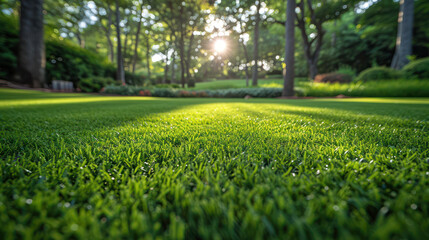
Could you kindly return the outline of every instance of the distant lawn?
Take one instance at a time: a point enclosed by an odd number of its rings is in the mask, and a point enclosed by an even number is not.
[[[18,90],[0,89],[0,236],[4,239],[134,239],[142,238],[197,239],[429,239],[429,98],[372,98],[293,100],[263,99],[201,99],[134,97],[104,97],[79,94],[57,94]]]
[[[425,80],[416,80],[408,79],[390,80],[367,82],[353,82],[349,84],[314,83],[303,78],[297,78],[295,81],[295,88],[298,96],[325,97],[331,97],[341,95],[357,97],[429,97],[429,79]],[[194,90],[211,90],[237,88],[246,88],[245,80],[239,79],[233,79],[229,80],[220,80],[209,82],[196,83]],[[283,79],[260,79],[258,82],[258,87],[267,88],[283,88]]]
[[[221,89],[238,88],[245,88],[246,86],[246,80],[244,79],[231,79],[227,80],[216,80],[208,82],[204,82],[196,83],[195,90]],[[261,79],[257,82],[259,83],[258,87],[282,88],[283,84],[283,79]],[[251,87],[251,78],[249,81],[249,87]]]

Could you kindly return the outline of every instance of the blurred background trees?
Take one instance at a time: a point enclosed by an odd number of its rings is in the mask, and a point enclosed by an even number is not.
[[[43,31],[31,25],[32,37],[36,32],[44,35],[46,72],[42,80],[33,81],[22,75],[25,71],[21,66],[31,66],[22,61],[31,57],[32,52],[20,44],[20,11],[23,17],[26,2],[37,3],[33,1],[2,0],[0,4],[0,78],[12,81],[32,82],[34,86],[49,85],[55,79],[73,81],[77,87],[83,79],[97,77],[133,85],[179,83],[184,87],[213,78],[243,78],[254,85],[269,75],[282,76],[284,66],[286,0],[269,0],[265,1],[249,0],[224,1],[202,0],[43,0]],[[393,60],[399,58],[402,62],[429,56],[429,2],[424,0],[405,0],[414,4],[412,31],[398,34],[398,16],[401,2],[393,0],[297,0],[296,4],[295,35],[295,76],[314,78],[317,74],[333,72],[345,68],[358,73],[373,66],[383,66],[401,68],[403,64],[396,65]],[[408,34],[408,49],[395,55],[397,38]],[[226,51],[217,52],[214,46],[219,39],[226,43]],[[42,66],[44,61],[34,63]]]

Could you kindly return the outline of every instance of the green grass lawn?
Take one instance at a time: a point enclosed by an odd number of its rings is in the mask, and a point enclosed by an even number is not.
[[[229,79],[227,80],[217,80],[206,82],[202,82],[196,83],[195,88],[192,89],[198,90],[219,89],[241,88],[245,88],[246,86],[246,80],[244,79]],[[283,86],[283,79],[261,79],[257,82],[259,83],[259,87],[282,88]],[[249,79],[249,86],[251,86],[251,79]]]
[[[429,80],[398,79],[397,80],[374,81],[365,83],[359,82],[353,82],[349,84],[340,84],[314,83],[309,81],[304,78],[297,78],[295,81],[295,90],[297,91],[297,95],[301,96],[324,97],[331,97],[341,95],[360,97],[429,97]],[[242,88],[246,88],[245,80],[241,79],[232,79],[230,80],[221,80],[206,82],[196,83],[195,90],[212,90],[221,89]],[[283,88],[283,79],[260,79],[258,82],[258,87],[267,88]]]
[[[4,239],[129,239],[135,238],[208,239],[429,239],[429,98],[373,98],[290,100],[266,99],[177,99],[133,97],[106,97],[78,94],[43,93],[32,91],[0,89],[0,236]]]

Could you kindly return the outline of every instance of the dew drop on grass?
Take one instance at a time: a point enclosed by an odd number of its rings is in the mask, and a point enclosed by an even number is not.
[[[33,200],[31,199],[26,199],[26,204],[30,204],[28,205],[32,204]]]
[[[335,205],[334,204],[333,208],[336,212],[337,211],[339,210],[339,206]]]
[[[416,210],[418,206],[417,205],[413,203],[413,204],[410,205],[411,209]]]

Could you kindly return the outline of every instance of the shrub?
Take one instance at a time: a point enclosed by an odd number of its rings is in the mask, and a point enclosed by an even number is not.
[[[143,96],[166,97],[201,97],[224,98],[243,98],[248,95],[255,98],[271,98],[280,97],[282,93],[282,88],[249,88],[233,89],[211,90],[198,90],[194,91],[184,90],[179,90],[168,88],[152,88],[154,89],[140,87],[128,86],[115,86],[111,85],[106,87],[105,87],[103,92],[107,94],[125,95],[132,96]]]
[[[356,82],[348,84],[310,84],[303,89],[303,96],[320,97],[334,97],[339,95],[343,95],[353,97],[425,97],[429,96],[429,81],[398,79],[400,80],[382,81]]]
[[[429,56],[428,58],[424,58],[417,60],[413,61],[406,65],[403,69],[404,77],[408,79],[429,79]]]
[[[146,85],[150,85],[150,83],[149,81],[145,81],[146,79],[144,76],[125,71],[125,79],[127,84],[130,85],[141,86]],[[114,68],[116,75],[116,67],[115,70]]]
[[[46,65],[46,75],[48,84],[53,80],[60,80],[71,81],[78,87],[80,79],[95,77],[93,76],[102,77],[106,77],[115,78],[116,70],[113,64],[109,63],[108,60],[98,55],[80,47],[73,43],[66,40],[61,41],[57,40],[48,40],[46,43],[46,56],[47,60]]]
[[[370,81],[385,80],[396,79],[400,78],[400,73],[397,71],[393,69],[385,67],[372,67],[362,71],[356,79],[358,81]]]
[[[190,88],[196,87],[195,86],[195,82],[197,81],[193,78],[189,78],[191,79],[188,79],[187,87]]]
[[[237,89],[232,89],[214,90],[210,90],[206,91],[208,97],[223,98],[243,98],[248,95],[252,97],[259,98],[271,98],[280,97],[282,94],[282,89],[280,88],[241,88]]]
[[[0,23],[2,27],[0,29],[0,79],[12,80],[17,67],[17,59],[19,39],[19,31],[18,22],[15,18],[0,14]]]
[[[164,88],[156,88],[151,91],[152,95],[152,96],[159,97],[178,97],[178,94],[176,90]]]
[[[180,88],[180,85],[178,84],[158,84],[157,83],[156,88]]]
[[[355,70],[351,67],[347,65],[341,65],[335,73],[341,74],[345,74],[350,76],[352,79],[353,80],[355,78],[356,74],[356,70]]]
[[[352,76],[351,76],[347,74],[335,73],[325,73],[327,74],[322,74],[316,75],[314,82],[325,83],[350,83],[352,80]]]
[[[105,87],[103,93],[110,94],[120,95],[131,96],[136,96],[140,95],[140,91],[144,91],[148,89],[143,87],[129,86],[130,85],[124,86],[118,86],[110,85]]]
[[[115,80],[111,78],[97,77],[90,77],[92,78],[87,78],[81,79],[78,86],[84,92],[98,92],[103,88],[108,85],[114,84],[116,82]]]

